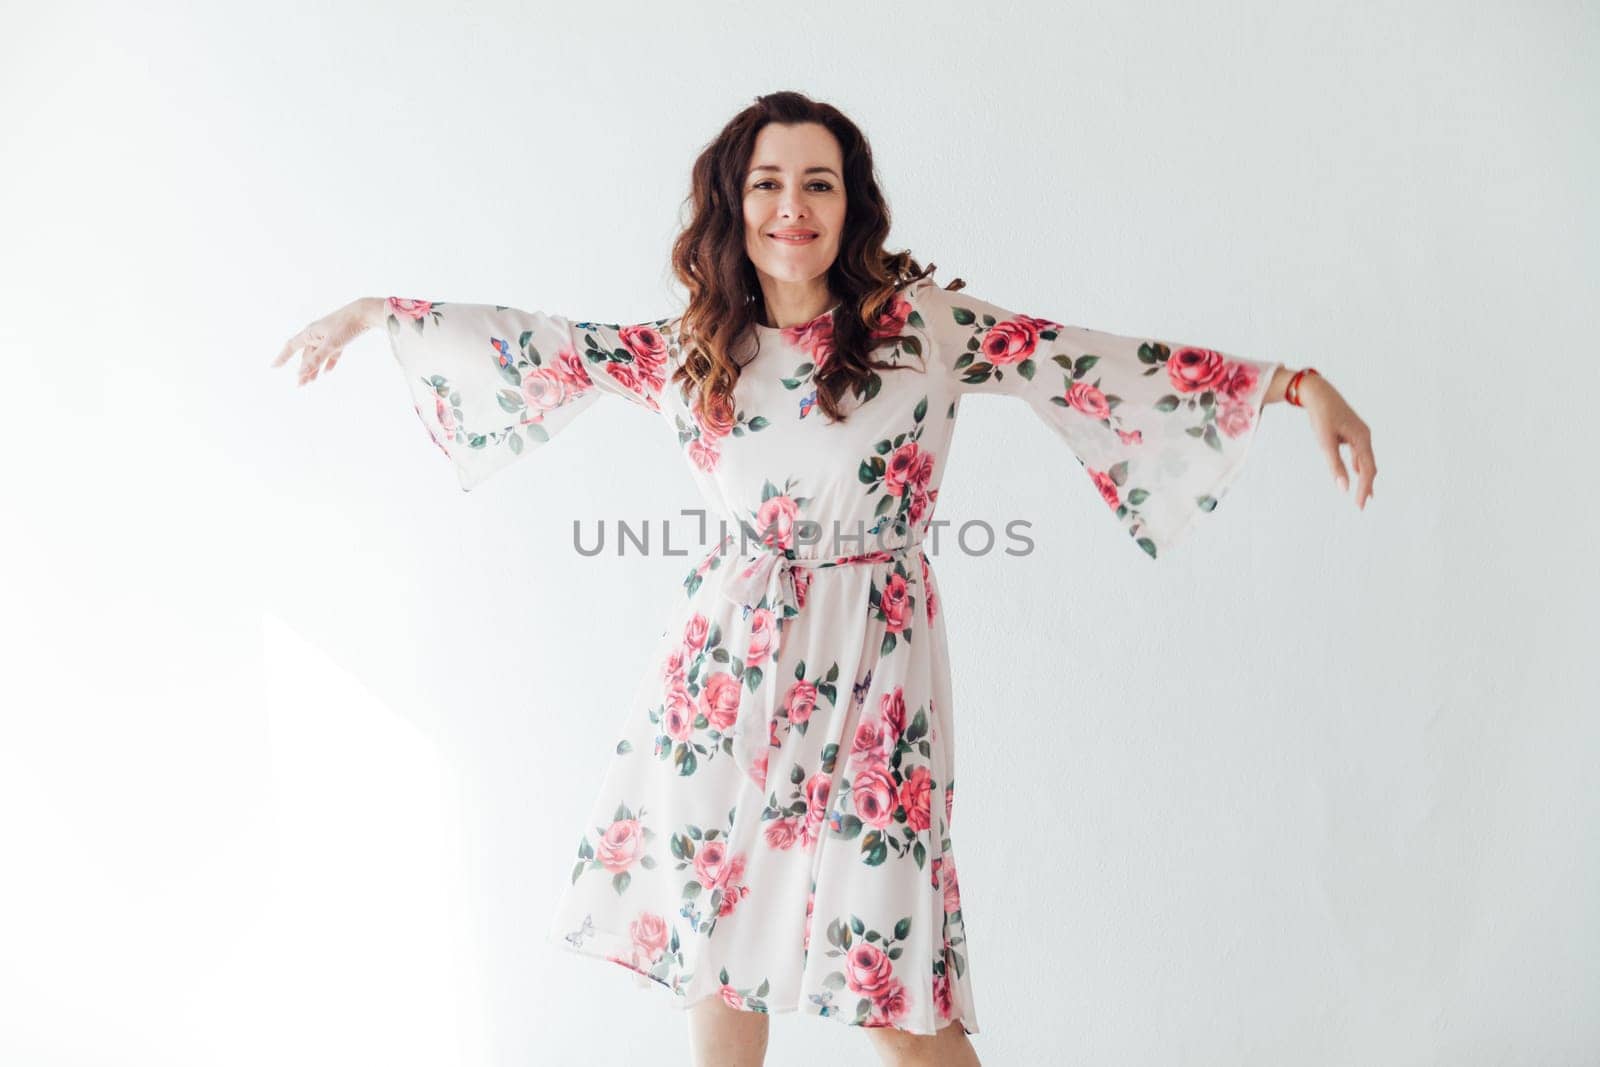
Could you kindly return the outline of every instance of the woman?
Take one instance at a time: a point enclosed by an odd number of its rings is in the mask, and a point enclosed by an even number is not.
[[[934,283],[908,254],[884,251],[889,219],[862,133],[836,109],[789,91],[759,98],[729,123],[694,163],[691,222],[675,243],[672,262],[691,299],[681,316],[630,325],[582,322],[509,308],[390,298],[359,299],[291,337],[273,365],[302,350],[301,384],[336,366],[345,345],[369,327],[384,324],[423,421],[468,490],[559,431],[600,395],[617,395],[666,420],[703,494],[736,529],[687,575],[679,619],[663,635],[616,747],[549,934],[552,943],[626,966],[688,1008],[698,1061],[760,1064],[770,1011],[803,1011],[870,1029],[887,1062],[978,1063],[966,1036],[978,1031],[952,842],[955,727],[941,599],[922,543],[933,515],[960,398],[970,392],[1019,396],[1059,434],[1135,544],[1155,559],[1216,503],[1239,470],[1265,404],[1286,398],[1306,410],[1337,481],[1346,484],[1339,444],[1351,444],[1363,508],[1376,473],[1368,429],[1322,376],[1191,346],[1105,334],[1007,310]]]

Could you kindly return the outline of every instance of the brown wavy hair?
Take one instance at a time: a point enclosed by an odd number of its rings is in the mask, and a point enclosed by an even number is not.
[[[732,394],[742,369],[729,353],[735,342],[754,328],[763,297],[755,267],[746,252],[743,187],[758,134],[767,124],[819,123],[831,132],[841,148],[847,211],[838,254],[828,271],[827,285],[839,304],[832,317],[833,353],[826,366],[813,374],[818,405],[831,421],[844,421],[843,399],[849,394],[868,400],[878,380],[873,370],[910,369],[909,365],[871,359],[869,354],[883,339],[873,339],[881,317],[900,289],[935,272],[936,263],[922,269],[907,250],[890,254],[883,246],[890,227],[890,211],[877,182],[870,145],[856,124],[835,108],[790,90],[763,95],[733,117],[694,161],[690,193],[685,202],[691,209],[689,221],[674,242],[671,258],[674,273],[690,295],[679,325],[681,359],[671,378],[681,384],[683,399],[700,422],[725,422],[732,413]],[[965,283],[956,278],[947,288],[960,289]]]

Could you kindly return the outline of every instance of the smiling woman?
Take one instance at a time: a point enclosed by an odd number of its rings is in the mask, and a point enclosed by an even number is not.
[[[774,93],[734,117],[694,163],[689,200],[694,213],[673,247],[673,267],[690,294],[682,321],[684,337],[695,339],[673,380],[692,391],[696,413],[711,418],[730,404],[741,363],[733,350],[758,327],[774,330],[795,328],[824,316],[829,335],[826,358],[811,367],[805,378],[815,405],[829,420],[848,420],[848,399],[870,397],[885,373],[901,369],[897,361],[874,359],[882,317],[893,314],[894,296],[913,280],[927,274],[907,252],[889,253],[884,246],[890,227],[889,207],[876,182],[871,148],[857,126],[836,109],[796,93]],[[738,204],[738,226],[730,229],[727,215]]]
[[[843,164],[838,140],[821,124],[808,122],[793,125],[774,123],[763,128],[755,140],[752,165],[744,193],[745,252],[754,266],[762,293],[766,326],[780,329],[811,321],[838,302],[827,284],[828,268],[837,257],[848,205],[840,173]],[[779,164],[777,160],[804,162]]]
[[[923,542],[932,524],[962,399],[975,392],[1021,399],[1068,447],[1061,456],[985,456],[994,463],[1032,462],[1044,493],[1073,480],[1098,514],[1110,514],[1146,558],[1159,559],[1214,509],[1243,467],[1269,402],[1286,396],[1283,365],[1153,336],[1118,336],[1007,308],[935,283],[908,253],[884,249],[890,220],[862,133],[836,109],[794,93],[776,93],[737,114],[694,162],[691,219],[673,247],[673,264],[691,299],[684,313],[631,324],[581,320],[509,307],[393,297],[350,305],[290,340],[311,346],[303,381],[365,327],[382,323],[424,424],[469,489],[544,443],[605,396],[661,419],[704,497],[738,535],[725,538],[692,568],[628,707],[607,770],[573,853],[559,860],[572,874],[547,928],[551,944],[623,967],[689,1009],[695,1045],[725,1063],[759,1064],[770,1012],[802,1012],[869,1030],[888,1059],[977,1064],[966,1035],[979,1031],[953,830],[956,728],[976,710],[956,709],[943,596]],[[1366,433],[1322,379],[1300,377],[1309,409],[1338,434]],[[995,659],[994,670],[1033,670],[1034,659]]]

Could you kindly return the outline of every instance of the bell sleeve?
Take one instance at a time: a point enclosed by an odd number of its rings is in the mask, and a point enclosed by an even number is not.
[[[387,301],[386,332],[411,394],[414,409],[435,443],[453,463],[462,490],[469,491],[502,468],[550,439],[604,394],[615,395],[659,414],[669,352],[668,319],[630,325],[570,321],[560,316],[496,305],[442,302],[391,297]]]
[[[1194,345],[1107,333],[1013,312],[923,278],[907,293],[915,313],[909,324],[926,332],[929,371],[952,376],[957,394],[990,393],[1019,396],[1064,440],[1104,502],[1143,552],[1156,559],[1182,540],[1198,516],[1213,511],[1239,473],[1260,424],[1266,393],[1280,362],[1246,359]]]

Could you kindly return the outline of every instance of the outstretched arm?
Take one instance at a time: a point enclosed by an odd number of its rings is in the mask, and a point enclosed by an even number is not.
[[[1338,392],[1320,373],[1303,375],[1297,390],[1298,404],[1306,409],[1319,449],[1323,452],[1335,481],[1342,493],[1350,487],[1340,448],[1344,446],[1350,448],[1351,462],[1357,476],[1355,503],[1361,511],[1373,494],[1373,485],[1377,471],[1370,429]],[[1274,376],[1266,398],[1267,402],[1283,400],[1287,386],[1298,369],[1280,367]]]
[[[658,413],[670,351],[665,319],[633,325],[570,321],[560,316],[496,305],[369,297],[356,300],[306,327],[289,340],[272,365],[281,365],[297,350],[302,350],[301,385],[335,366],[345,346],[365,330],[382,324],[412,396],[414,409],[435,443],[455,464],[462,489],[469,490],[517,458],[546,442],[602,395],[610,393]]]
[[[1254,440],[1266,402],[1283,398],[1292,373],[1278,361],[1240,357],[1206,347],[1143,336],[1121,336],[1013,311],[924,279],[907,293],[916,313],[909,324],[924,331],[937,371],[949,375],[960,393],[991,393],[1020,397],[1066,442],[1097,492],[1141,549],[1154,558],[1179,542],[1200,515],[1213,511],[1239,473]],[[1301,402],[1322,404],[1330,430],[1355,437],[1365,430],[1338,413],[1329,391],[1309,387]]]

